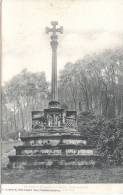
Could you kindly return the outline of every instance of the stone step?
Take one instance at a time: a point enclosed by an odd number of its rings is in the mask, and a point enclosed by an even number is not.
[[[50,165],[43,164],[45,165],[37,165],[39,164],[35,165],[31,164],[33,165],[26,165],[22,168],[25,169],[61,169],[59,170],[64,169],[64,170],[67,169],[65,170],[71,169],[71,171],[74,169],[81,169],[86,168],[86,169],[90,168],[94,168],[96,166],[97,167],[100,165],[96,163],[89,163],[91,164],[87,163],[89,164],[85,163],[81,164],[83,165],[79,164],[81,165],[77,164],[73,164],[69,165],[71,164],[66,165],[68,164],[61,165],[57,164],[59,165],[54,164]],[[21,167],[17,167],[15,168],[19,168]]]
[[[9,156],[9,158],[11,162],[14,161],[12,162],[17,161],[23,161],[27,160],[31,161],[29,160],[36,161],[43,161],[44,159],[48,159],[63,160],[63,159],[68,160],[82,159],[89,160],[94,159],[96,160],[100,159],[100,156],[96,154],[97,155],[73,155],[75,154],[69,155],[49,155],[43,154],[41,155],[18,155],[14,156],[16,155]]]
[[[94,151],[90,146],[90,149],[87,145],[85,146],[81,146],[77,147],[77,145],[74,146],[72,145],[68,147],[66,147],[66,145],[63,147],[57,146],[53,146],[55,147],[51,146],[51,147],[47,145],[48,147],[44,146],[46,147],[38,146],[31,146],[33,147],[25,146],[15,147],[16,151],[16,155],[39,155],[48,154],[48,155],[50,154],[59,155],[63,154],[68,155],[75,155],[73,154],[80,155],[78,154],[83,155],[94,155],[94,153],[95,149]]]
[[[24,136],[32,134],[43,134],[41,133],[46,134],[48,133],[49,134],[53,133],[51,134],[56,133],[60,134],[58,133],[63,134],[80,134],[80,132],[76,129],[68,128],[70,129],[63,127],[58,127],[54,128],[48,127],[47,128],[43,129],[45,128],[32,129],[32,131],[24,133],[23,134]]]
[[[48,145],[51,146],[66,145],[66,146],[69,145],[75,145],[73,146],[78,145],[88,145],[86,140],[76,139],[64,139],[60,138],[62,139],[34,139],[26,141],[24,141],[22,145],[27,146],[44,146],[44,147]]]
[[[8,166],[10,168],[23,168],[21,169],[28,168],[45,168],[49,167],[49,168],[53,167],[58,168],[56,167],[62,168],[73,167],[77,168],[75,167],[91,166],[95,166],[99,164],[99,162],[100,156],[96,155],[89,155],[91,156],[83,155],[85,156],[77,155],[68,156],[62,155],[29,155],[17,155],[15,156],[9,156],[9,161],[10,159]]]
[[[89,162],[85,161],[83,161],[79,163],[68,163],[60,164],[52,163],[48,164],[44,163],[40,164],[42,163],[38,164],[40,163],[34,164],[28,164],[22,167],[21,165],[17,166],[19,165],[16,166],[15,164],[15,168],[19,168],[20,170],[20,168],[27,169],[73,169],[88,168],[86,169],[90,168],[94,168],[95,166],[99,166],[99,163],[97,163],[93,161]]]
[[[94,150],[95,148],[94,149],[91,145],[87,145],[81,144],[82,145],[77,144],[79,145],[69,144],[70,145],[63,144],[59,144],[55,146],[51,145],[36,145],[30,146],[32,145],[25,145],[15,146],[13,147],[17,150],[21,150],[25,149],[29,150],[28,149],[34,150],[37,149],[35,150],[42,149],[90,149]]]
[[[25,141],[37,139],[39,140],[40,139],[72,139],[77,140],[75,139],[85,140],[88,138],[84,136],[79,135],[81,134],[77,135],[69,134],[65,134],[59,135],[61,134],[55,135],[51,134],[47,135],[39,135],[35,134],[37,135],[34,135],[30,136],[32,135],[28,136],[22,136],[20,137],[22,141]]]

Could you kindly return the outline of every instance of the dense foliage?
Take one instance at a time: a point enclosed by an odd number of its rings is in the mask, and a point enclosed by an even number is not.
[[[103,123],[101,131],[97,145],[98,152],[101,154],[102,158],[102,162],[105,164],[111,164],[120,165],[122,161],[123,149],[123,116],[121,117],[115,118],[111,120],[105,121]]]
[[[81,112],[78,116],[77,120],[78,126],[78,130],[80,131],[81,135],[85,136],[88,142],[91,146],[96,147],[98,142],[101,130],[103,123],[103,119],[101,117],[97,116],[92,112],[87,111],[85,112]]]
[[[113,164],[117,165],[121,164],[122,159],[123,141],[123,116],[122,116],[108,120],[98,116],[95,116],[94,113],[88,112],[83,112],[79,114],[78,119],[78,126],[79,130],[82,135],[87,137],[88,143],[89,144],[93,147],[97,149],[97,151],[101,156],[101,163],[105,165],[109,165]]]

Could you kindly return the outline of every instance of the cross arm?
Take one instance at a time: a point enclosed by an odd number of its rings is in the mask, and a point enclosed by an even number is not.
[[[52,29],[48,27],[45,28],[47,29],[45,29],[47,34],[50,32],[52,32]]]
[[[56,31],[61,33],[62,35],[63,33],[63,27],[62,25],[59,29],[58,27]]]

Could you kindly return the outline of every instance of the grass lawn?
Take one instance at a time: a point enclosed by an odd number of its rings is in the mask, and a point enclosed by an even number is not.
[[[2,141],[2,143],[0,145],[0,149],[2,153],[1,157],[2,156],[1,164],[2,162],[2,167],[6,167],[9,161],[8,156],[8,155],[12,155],[16,153],[15,152],[14,146],[16,146],[22,144],[18,141]]]
[[[10,183],[8,184],[16,183],[20,183],[26,184],[31,183],[36,184],[40,184],[47,183],[45,184],[52,183],[60,184],[65,183],[75,183],[79,184],[86,183],[122,183],[123,181],[123,167],[114,167],[110,168],[105,168],[99,169],[95,168],[91,169],[79,169],[74,170],[52,169],[28,170],[13,170],[3,169],[2,172],[2,183]]]
[[[2,154],[4,155],[6,153],[10,152],[13,148],[15,145],[19,145],[21,143],[18,141],[2,141],[1,146],[0,144],[0,148],[2,145]]]

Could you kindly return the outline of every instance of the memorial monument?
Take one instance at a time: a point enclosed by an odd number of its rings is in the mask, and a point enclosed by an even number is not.
[[[87,138],[82,136],[77,129],[77,125],[76,118],[77,120],[77,115],[76,111],[66,110],[62,109],[60,104],[58,100],[57,73],[57,57],[58,37],[57,33],[63,33],[63,27],[58,27],[57,29],[58,22],[54,21],[55,22],[51,22],[52,28],[46,28],[46,33],[51,33],[51,42],[50,42],[52,50],[52,69],[51,92],[51,99],[47,108],[42,111],[38,110],[39,111],[32,111],[32,130],[26,135],[20,137],[22,144],[18,146],[15,146],[16,154],[9,156],[9,161],[8,168],[18,168],[22,169],[27,168],[35,169],[33,168],[52,168],[50,167],[59,168],[65,168],[72,167],[76,168],[86,166],[94,166],[98,164],[99,155],[95,153],[95,150],[89,144],[87,141]]]

